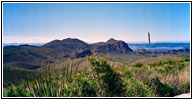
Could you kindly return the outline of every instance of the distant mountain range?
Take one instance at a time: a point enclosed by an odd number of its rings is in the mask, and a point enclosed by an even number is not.
[[[152,49],[157,50],[164,50],[168,49],[166,50],[173,49],[180,49],[185,47],[186,48],[190,48],[190,43],[188,42],[178,42],[180,43],[176,42],[175,43],[169,42],[164,42],[166,43],[159,42],[161,43],[152,43],[151,45]],[[133,50],[144,49],[149,49],[149,44],[147,43],[127,43],[129,47]],[[29,45],[37,46],[41,46],[47,43],[5,43],[4,42],[3,47],[8,46],[12,46],[10,45],[16,46],[28,44]],[[95,44],[93,43],[87,43],[90,44]]]
[[[120,41],[112,39],[111,39],[106,42],[102,42],[93,44],[89,44],[85,42],[78,39],[66,38],[68,39],[60,40],[55,40],[45,44],[41,46],[22,45],[16,46],[5,46],[3,49],[3,63],[5,64],[9,64],[16,67],[19,67],[31,69],[35,69],[40,67],[49,63],[52,63],[59,60],[63,60],[77,58],[84,57],[87,55],[89,55],[95,52],[97,54],[120,54],[132,52],[132,51],[124,41]]]
[[[10,45],[14,46],[25,45],[26,44],[36,46],[41,46],[46,43],[3,43],[3,47],[8,46],[12,46]]]
[[[64,61],[68,59],[73,59],[86,57],[84,56],[94,54],[101,55],[106,55],[113,56],[115,55],[119,57],[124,57],[122,56],[128,57],[137,56],[135,57],[145,56],[149,56],[152,52],[145,49],[132,50],[128,45],[126,42],[120,40],[116,40],[112,38],[105,42],[101,42],[92,44],[89,44],[85,42],[78,39],[70,38],[66,38],[68,39],[59,40],[55,40],[50,42],[43,45],[36,46],[24,44],[25,45],[20,45],[16,46],[12,45],[3,47],[3,63],[12,66],[16,67],[20,67],[30,69],[35,69],[45,65],[49,63],[54,63],[54,62],[63,60]],[[177,50],[173,50],[167,51],[169,50],[161,51],[155,51],[153,52],[154,56],[162,55],[167,54],[189,54],[190,50],[189,48],[185,48]]]
[[[180,54],[189,55],[190,53],[190,48],[182,47],[184,48],[174,49],[155,49],[151,50],[145,49],[139,49],[135,51],[137,53],[143,55],[147,55],[148,56],[149,55],[154,56],[158,56],[170,54]]]
[[[155,50],[164,50],[175,49],[190,48],[190,43],[186,42],[188,43],[153,43],[151,44],[151,48]],[[149,49],[149,44],[147,43],[128,43],[128,45],[131,49],[135,50],[142,49]]]

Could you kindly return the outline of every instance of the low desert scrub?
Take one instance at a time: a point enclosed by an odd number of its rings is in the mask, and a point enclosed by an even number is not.
[[[175,89],[171,86],[167,84],[162,83],[158,77],[159,75],[151,70],[148,70],[148,68],[134,68],[136,69],[132,69],[132,76],[142,83],[143,84],[145,84],[145,87],[148,88],[148,89],[150,91],[145,93],[147,94],[149,93],[149,96],[157,96],[164,97],[162,96],[166,97],[164,96],[168,97],[168,96],[170,97],[175,95],[173,90]]]
[[[170,61],[164,61],[158,62],[151,64],[146,64],[140,63],[135,66],[123,67],[115,68],[107,62],[107,59],[102,57],[92,55],[87,57],[89,62],[91,71],[79,71],[78,67],[74,67],[72,63],[62,65],[63,69],[58,73],[57,71],[51,70],[50,66],[48,65],[45,70],[39,70],[40,74],[38,79],[28,80],[21,85],[9,88],[4,94],[4,96],[13,96],[11,97],[17,96],[22,97],[26,96],[43,97],[126,97],[167,97],[171,97],[178,94],[190,92],[190,63],[187,59],[176,61],[168,60]]]
[[[124,85],[120,75],[114,71],[104,58],[100,57],[96,57],[91,55],[90,57],[87,57],[90,63],[91,69],[92,67],[92,72],[72,72],[72,64],[69,64],[69,66],[64,66],[64,71],[63,75],[60,75],[55,72],[50,70],[50,66],[48,65],[46,70],[41,72],[42,73],[38,79],[30,81],[26,81],[24,85],[16,87],[16,89],[18,88],[23,91],[20,93],[16,93],[21,91],[16,91],[13,87],[12,89],[4,94],[4,96],[24,96],[45,97],[94,97],[96,96],[101,97],[105,97],[112,96],[110,97],[117,96],[115,97],[121,96],[125,96],[125,85]],[[30,95],[23,95],[24,92],[28,93],[29,91]]]
[[[154,88],[154,92],[155,92],[157,96],[171,96],[178,95],[178,94],[190,92],[190,62],[188,62],[188,58],[185,58],[185,56],[183,61],[182,59],[173,61],[171,60],[158,62],[151,64],[144,64],[143,67],[132,67],[132,70],[130,66],[130,71],[128,72],[132,75],[128,77],[134,77],[141,82],[148,85],[149,86],[153,86]],[[152,81],[153,80],[155,81]]]

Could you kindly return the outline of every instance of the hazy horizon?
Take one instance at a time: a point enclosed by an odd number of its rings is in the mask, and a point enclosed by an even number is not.
[[[46,43],[56,40],[61,40],[66,39],[68,38],[58,39],[51,39],[44,41],[40,41],[46,39],[44,38],[39,38],[40,42],[32,41],[37,39],[32,39],[29,37],[30,38],[26,38],[22,37],[22,38],[23,39],[19,38],[20,39],[16,38],[21,41],[15,42],[2,42],[6,44],[17,43],[25,43],[23,44],[27,43],[25,44],[32,43]],[[190,43],[190,41],[151,41],[151,43]],[[124,41],[123,39],[124,42],[129,43],[148,43],[148,41]],[[85,40],[79,39],[81,40],[85,42],[90,43],[105,42],[109,40],[110,38],[109,39],[102,41],[103,40],[99,41],[92,42],[88,41],[84,41]],[[14,38],[9,38],[11,39],[6,39],[9,40],[14,40]],[[114,38],[116,40],[120,40],[122,39],[118,39]],[[72,38],[74,39],[78,39],[80,38]],[[28,41],[33,40],[30,42]],[[5,40],[4,38],[3,40]]]
[[[151,43],[153,51],[154,50],[164,50],[179,49],[186,48],[190,48],[190,42],[154,42],[152,43]],[[149,44],[146,42],[147,43],[143,42],[144,43],[140,42],[142,43],[137,42],[136,44],[136,42],[132,43],[128,43],[127,41],[128,46],[132,49],[134,50],[145,49],[149,49]],[[38,46],[38,47],[47,44],[45,43],[3,43],[3,47],[8,46],[12,46],[27,45],[34,46]],[[93,43],[87,43],[90,44],[95,44]]]
[[[94,43],[99,42],[104,42],[111,38],[113,38],[127,42],[135,43],[140,42],[144,43],[148,42],[147,35],[149,29],[151,36],[151,41],[154,42],[177,42],[190,42],[190,3],[3,3],[3,43],[46,43],[56,39],[61,40],[69,37],[73,38],[77,38],[86,42]]]
[[[61,41],[64,39],[56,39],[46,42],[13,42],[7,43],[3,42],[3,44],[45,44],[55,40],[60,40]],[[155,42],[150,42],[153,43],[190,43],[190,41],[157,41]],[[148,41],[139,41],[135,42],[123,41],[129,44],[144,44],[142,43],[146,44],[147,43],[148,45]],[[82,40],[80,41],[83,41],[89,44],[91,44],[101,42],[107,42],[110,38],[111,39],[110,37],[108,40],[104,41],[93,42],[89,42]],[[70,38],[73,39],[79,39],[77,38]],[[118,39],[113,38],[113,39],[118,40]],[[63,38],[66,39],[68,38]]]

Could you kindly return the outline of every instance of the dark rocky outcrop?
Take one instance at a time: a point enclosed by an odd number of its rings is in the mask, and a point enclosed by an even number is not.
[[[77,52],[75,56],[77,58],[82,58],[88,56],[89,56],[93,53],[89,50],[83,50],[85,51]]]
[[[98,53],[105,53],[103,54],[110,53],[126,53],[126,54],[133,51],[133,50],[128,47],[127,43],[126,43],[123,41],[119,41],[112,38],[106,42],[102,42],[94,44],[91,45],[92,51],[94,51]]]

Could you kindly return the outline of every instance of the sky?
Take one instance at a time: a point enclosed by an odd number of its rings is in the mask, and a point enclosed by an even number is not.
[[[151,35],[151,42],[190,42],[190,3],[3,3],[3,43],[45,43],[57,39],[61,40],[67,38],[77,38],[86,42],[90,42],[90,43],[106,41],[111,38],[122,40],[126,42],[148,42],[148,29]]]

